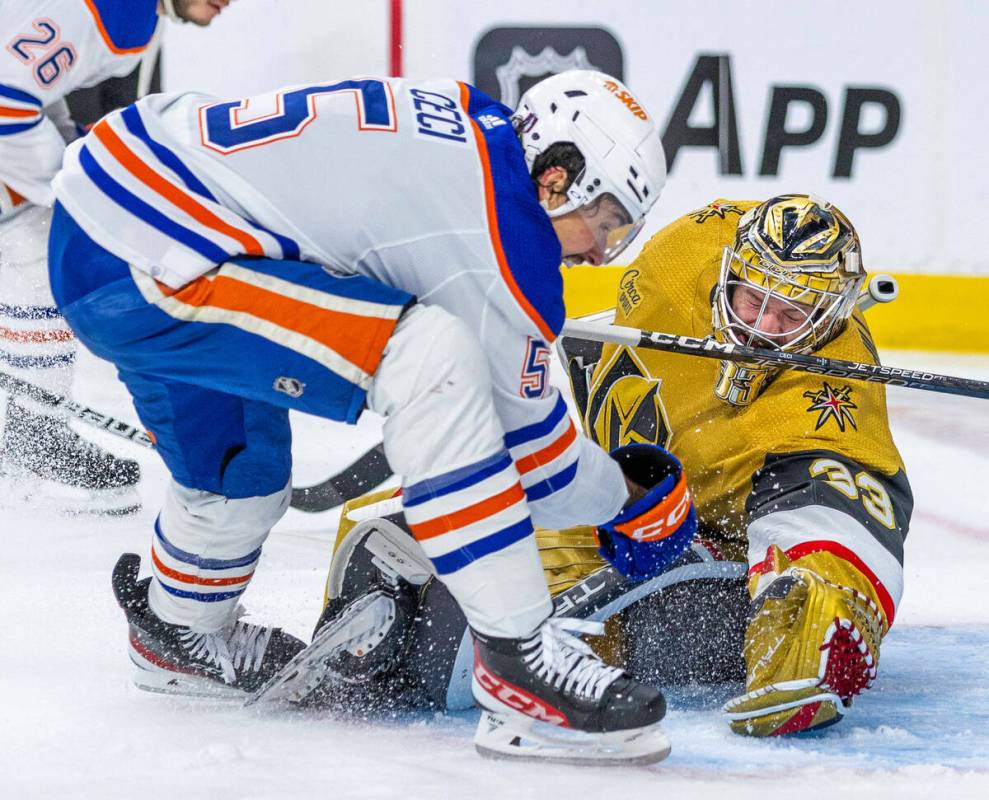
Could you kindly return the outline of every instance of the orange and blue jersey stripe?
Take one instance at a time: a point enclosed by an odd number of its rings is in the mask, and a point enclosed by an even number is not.
[[[247,587],[261,554],[261,548],[237,558],[225,559],[203,558],[196,554],[181,549],[168,540],[163,531],[158,517],[155,523],[155,535],[152,545],[152,572],[164,591],[176,597],[207,603],[229,600],[239,596]]]
[[[341,280],[321,271],[322,285],[297,284],[298,264],[268,259],[225,262],[216,270],[175,290],[156,282],[144,273],[132,269],[131,275],[147,301],[166,314],[186,322],[224,324],[242,330],[311,359],[365,392],[379,364],[386,344],[398,319],[411,300],[406,293],[361,279]]]
[[[500,551],[532,535],[533,528],[525,501],[525,496],[511,457],[505,450],[476,462],[403,487],[403,504],[405,517],[413,534],[441,576],[456,572],[489,555]]]
[[[557,392],[557,400],[549,414],[540,421],[506,433],[504,440],[514,459],[529,502],[537,502],[570,485],[575,479],[579,461],[579,439],[562,396]]]
[[[152,138],[135,106],[96,124],[79,153],[79,163],[91,182],[134,222],[145,225],[150,237],[161,236],[186,248],[189,259],[201,261],[201,272],[239,255],[294,260],[300,259],[300,246],[290,237],[265,229],[223,207],[207,187],[173,150]]]
[[[40,124],[43,118],[42,101],[33,95],[16,87],[0,83],[0,136],[11,136],[31,129]]]

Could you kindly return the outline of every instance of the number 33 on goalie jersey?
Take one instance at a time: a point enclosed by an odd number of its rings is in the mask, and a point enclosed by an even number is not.
[[[364,77],[291,88],[245,99],[223,100],[199,94],[154,95],[106,118],[69,150],[55,187],[58,199],[93,239],[164,285],[176,288],[240,254],[318,263],[337,274],[360,274],[414,294],[422,304],[442,306],[471,325],[488,355],[494,400],[537,525],[570,524],[585,511],[589,521],[604,521],[623,492],[608,457],[576,432],[559,393],[546,382],[547,349],[564,322],[560,245],[547,216],[538,204],[507,109],[466,84],[450,80],[416,81]]]

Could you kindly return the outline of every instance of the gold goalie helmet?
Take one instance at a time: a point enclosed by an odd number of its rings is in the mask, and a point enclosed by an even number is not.
[[[713,302],[712,314],[715,337],[721,342],[798,353],[813,352],[839,334],[852,314],[866,275],[862,266],[858,234],[845,215],[829,202],[807,195],[781,195],[757,205],[740,217],[733,246],[725,247]],[[778,370],[773,367],[722,361],[715,395],[733,405],[743,406],[752,403]]]

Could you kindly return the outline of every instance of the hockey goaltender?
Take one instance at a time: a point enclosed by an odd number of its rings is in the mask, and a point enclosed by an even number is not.
[[[563,350],[585,432],[608,449],[640,442],[663,444],[681,460],[694,496],[700,527],[689,551],[659,576],[640,582],[625,579],[598,554],[613,543],[592,528],[537,532],[545,574],[560,617],[607,618],[607,634],[591,644],[613,662],[661,687],[689,683],[745,682],[744,691],[724,705],[724,715],[735,733],[759,736],[791,734],[836,724],[877,675],[881,642],[893,621],[903,588],[903,547],[912,509],[912,494],[889,428],[884,387],[874,383],[846,384],[815,375],[564,339]],[[858,234],[843,213],[822,199],[790,194],[762,202],[718,200],[660,230],[623,275],[615,309],[617,324],[877,364],[876,348],[857,301],[865,281]],[[388,490],[364,496],[345,505],[318,631],[346,630],[334,655],[313,662],[306,701],[370,708],[397,704],[457,708],[469,705],[472,658],[464,618],[407,536],[399,505]],[[372,595],[398,611],[365,642],[355,614]]]

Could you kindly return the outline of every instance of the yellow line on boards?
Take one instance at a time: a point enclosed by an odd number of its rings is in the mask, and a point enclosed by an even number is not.
[[[989,277],[900,273],[894,274],[900,285],[900,296],[890,304],[875,306],[865,313],[878,346],[887,348],[978,353],[989,353]],[[614,306],[618,281],[626,267],[585,267],[563,269],[566,309],[570,317],[598,312]]]

